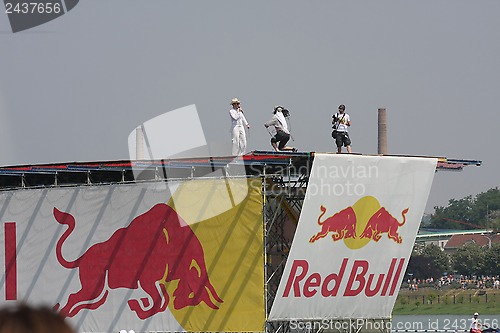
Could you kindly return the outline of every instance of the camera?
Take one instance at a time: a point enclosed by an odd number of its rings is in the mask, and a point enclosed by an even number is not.
[[[284,116],[285,117],[289,117],[290,115],[290,113],[288,109],[284,108],[283,107],[282,112]]]

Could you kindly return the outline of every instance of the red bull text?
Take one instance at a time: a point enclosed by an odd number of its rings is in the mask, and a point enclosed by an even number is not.
[[[292,267],[289,274],[283,294],[283,297],[301,297],[310,298],[316,296],[325,297],[334,297],[338,295],[341,286],[345,286],[340,294],[347,297],[360,295],[362,292],[366,297],[383,296],[393,296],[396,290],[401,273],[404,266],[405,258],[393,258],[386,272],[378,274],[370,272],[370,263],[365,260],[356,260],[351,264],[348,258],[344,258],[339,271],[325,275],[318,272],[310,272],[310,263],[306,260],[294,260]],[[349,271],[347,282],[343,283],[345,281],[346,271]]]

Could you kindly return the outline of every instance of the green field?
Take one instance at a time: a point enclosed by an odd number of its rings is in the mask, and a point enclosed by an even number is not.
[[[479,312],[481,314],[496,315],[500,314],[500,290],[496,289],[472,290],[451,289],[439,291],[430,288],[416,291],[401,290],[396,301],[393,311],[393,315],[470,315],[475,312]]]

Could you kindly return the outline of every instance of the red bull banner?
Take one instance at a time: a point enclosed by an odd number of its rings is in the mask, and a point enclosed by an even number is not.
[[[312,168],[305,199],[290,253],[268,320],[374,319],[390,317],[411,253],[432,182],[437,160],[429,158],[316,154]]]
[[[0,303],[26,302],[51,306],[67,317],[80,332],[157,331],[263,331],[265,322],[264,303],[264,266],[261,180],[233,179],[208,179],[181,182],[107,185],[8,191],[0,194],[1,219],[0,242],[4,251],[0,258]]]

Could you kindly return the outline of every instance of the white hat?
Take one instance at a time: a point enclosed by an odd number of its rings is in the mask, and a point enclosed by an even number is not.
[[[125,330],[120,330],[120,332],[118,333],[129,333]]]
[[[232,105],[238,103],[239,103],[241,102],[237,99],[239,98],[233,98],[230,104]]]
[[[478,316],[479,315],[476,311],[474,314],[474,316]]]

